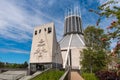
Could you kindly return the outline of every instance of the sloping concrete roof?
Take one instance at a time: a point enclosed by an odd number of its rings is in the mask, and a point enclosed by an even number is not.
[[[71,39],[71,43],[70,47],[77,47],[75,48],[85,47],[85,42],[83,36],[84,35],[78,34],[73,34],[73,36],[71,37],[71,33],[70,35],[67,35],[63,37],[63,39],[58,43],[60,43],[60,47],[63,48],[68,48],[70,39],[71,38],[73,39]]]

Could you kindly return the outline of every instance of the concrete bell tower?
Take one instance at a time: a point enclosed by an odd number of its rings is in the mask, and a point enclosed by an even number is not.
[[[55,67],[59,68],[62,67],[62,61],[63,63],[60,49],[60,46],[57,41],[56,36],[55,27],[53,22],[51,23],[45,24],[34,28],[33,37],[31,49],[30,58],[30,67],[29,65],[30,69],[29,68],[30,72],[37,72],[35,71],[40,70],[44,67],[45,68],[51,68]]]

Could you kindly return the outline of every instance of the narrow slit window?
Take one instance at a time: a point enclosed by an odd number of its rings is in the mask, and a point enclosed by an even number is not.
[[[51,33],[52,32],[52,28],[50,27],[48,27],[48,33]]]
[[[46,31],[46,28],[43,29]]]
[[[41,29],[40,28],[39,33],[41,33]]]
[[[35,35],[37,35],[37,31],[35,31]]]

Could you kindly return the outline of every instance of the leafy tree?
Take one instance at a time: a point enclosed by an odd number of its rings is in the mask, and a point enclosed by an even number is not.
[[[3,68],[4,67],[4,63],[2,62],[0,62],[0,68]]]
[[[27,68],[28,67],[28,63],[25,61],[23,65],[23,68]]]
[[[113,48],[114,51],[113,52],[114,54],[119,53],[120,53],[120,7],[118,7],[115,5],[119,2],[115,2],[115,0],[110,0],[112,1],[109,1],[98,7],[98,11],[93,10],[89,10],[92,12],[97,13],[100,17],[97,22],[98,26],[101,20],[101,18],[104,18],[102,17],[106,18],[105,17],[108,18],[114,17],[116,20],[111,22],[110,26],[108,26],[106,27],[107,31],[107,38],[106,39],[110,41],[111,39],[115,40],[117,44],[116,45],[114,49]],[[110,6],[111,5],[113,6]]]
[[[82,70],[88,72],[95,72],[99,70],[104,68],[105,66],[106,68],[107,60],[108,62],[107,57],[106,50],[104,50],[109,48],[109,42],[105,42],[105,45],[103,42],[101,39],[101,38],[107,36],[104,34],[104,30],[99,28],[97,28],[93,26],[89,26],[85,29],[84,34],[85,39],[86,43],[86,47],[88,48],[84,49],[83,48],[82,54],[83,58],[81,62],[82,66]]]
[[[0,68],[15,68],[13,69],[18,68],[27,68],[28,67],[28,63],[26,61],[22,64],[12,63],[5,62],[7,63],[1,62],[0,63]]]
[[[104,49],[102,48],[107,49],[109,49],[109,42],[105,41],[107,42],[103,42],[103,38],[105,40],[104,38],[108,36],[104,34],[104,30],[100,28],[96,28],[95,26],[89,26],[85,29],[84,33],[84,37],[86,42],[86,46],[89,47],[91,47],[97,50]]]
[[[119,56],[120,58],[119,54],[120,56],[120,7],[119,7],[115,4],[119,3],[114,0],[110,0],[105,3],[98,7],[98,11],[92,10],[90,10],[90,11],[95,13],[99,15],[100,17],[97,22],[97,24],[98,26],[101,20],[101,18],[109,18],[114,17],[115,19],[115,20],[111,22],[109,26],[106,27],[107,31],[107,36],[106,40],[110,41],[113,40],[115,41],[113,42],[116,42],[115,48],[114,46],[112,53],[111,51],[111,56],[113,56],[117,59],[116,62],[117,64],[118,62],[117,66],[118,68],[118,72],[116,73],[120,73],[120,67],[119,69],[120,61]]]

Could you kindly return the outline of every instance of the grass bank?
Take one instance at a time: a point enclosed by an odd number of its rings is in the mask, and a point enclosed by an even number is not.
[[[94,73],[83,73],[82,76],[84,79],[85,80],[99,80],[95,75]]]
[[[30,80],[59,80],[59,79],[64,73],[64,71],[56,70],[52,70],[54,69],[50,70],[49,70],[39,75],[38,75],[32,79]]]

